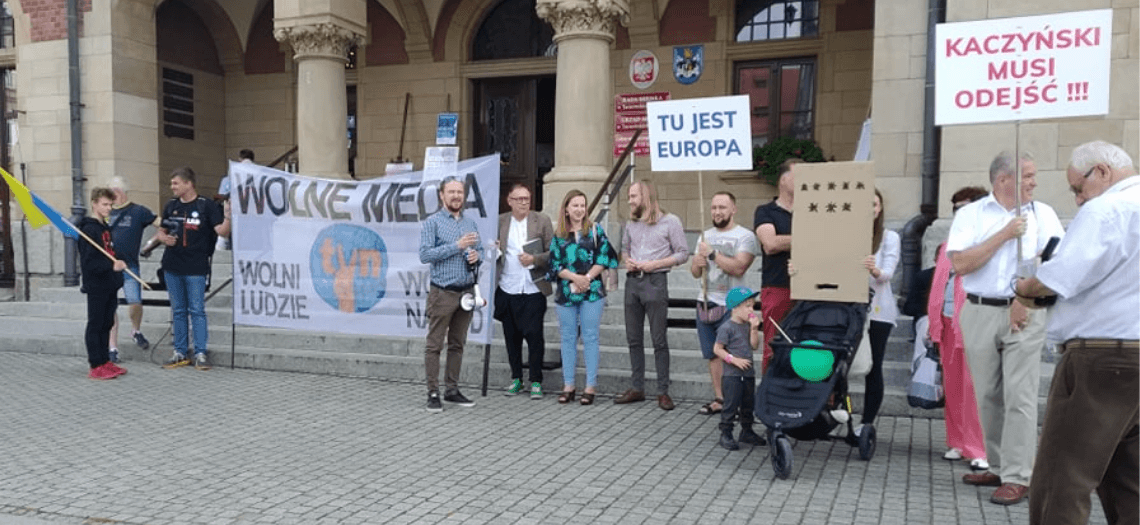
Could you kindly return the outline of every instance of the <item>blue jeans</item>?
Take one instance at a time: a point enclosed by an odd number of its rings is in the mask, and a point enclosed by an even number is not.
[[[188,356],[188,318],[192,324],[195,353],[205,354],[207,350],[208,332],[207,321],[204,304],[205,298],[206,275],[185,275],[177,274],[167,271],[165,275],[170,301],[173,326],[173,340],[175,351],[184,356]]]
[[[601,318],[605,304],[604,298],[597,301],[563,305],[558,305],[558,314],[560,326],[562,367],[564,386],[575,386],[575,375],[577,363],[577,350],[578,330],[580,326],[583,345],[583,351],[586,369],[586,388],[593,388],[597,387],[597,374],[600,359],[599,336]]]

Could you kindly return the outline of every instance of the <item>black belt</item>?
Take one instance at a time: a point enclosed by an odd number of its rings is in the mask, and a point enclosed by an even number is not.
[[[666,273],[664,272],[656,272],[634,271],[626,272],[627,277],[632,278],[639,278],[659,273]]]
[[[1140,350],[1140,341],[1134,340],[1108,339],[1087,339],[1076,338],[1065,341],[1062,345],[1062,350],[1079,349],[1104,350]]]
[[[1009,306],[1014,302],[1014,298],[994,298],[984,297],[968,293],[967,296],[968,301],[973,304],[979,304],[988,306],[1003,307]]]
[[[444,290],[455,292],[465,292],[469,291],[473,288],[474,284],[462,285],[456,285],[442,286],[432,282],[430,286]]]

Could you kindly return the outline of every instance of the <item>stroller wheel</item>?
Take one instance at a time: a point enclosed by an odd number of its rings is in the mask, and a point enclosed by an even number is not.
[[[787,437],[781,434],[771,436],[769,441],[771,449],[772,461],[773,468],[777,477],[781,479],[787,479],[790,475],[793,468],[793,454],[791,445]]]
[[[873,425],[868,424],[863,426],[858,437],[858,446],[860,459],[865,460],[870,460],[874,455],[876,447],[876,433]]]

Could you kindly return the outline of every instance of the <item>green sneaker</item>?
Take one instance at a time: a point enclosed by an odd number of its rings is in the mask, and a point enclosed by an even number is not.
[[[514,396],[520,393],[523,388],[523,384],[521,379],[514,379],[506,390],[504,395],[509,396]]]
[[[539,400],[543,398],[543,393],[541,385],[539,382],[532,382],[530,389],[530,398],[533,400]]]

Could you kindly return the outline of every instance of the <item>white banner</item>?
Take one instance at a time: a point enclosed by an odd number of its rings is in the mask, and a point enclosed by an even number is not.
[[[1112,8],[1047,15],[941,24],[936,27],[935,60],[935,124],[942,125],[1024,120],[1108,114],[1109,103],[1111,45],[1112,39]]]
[[[402,173],[368,181],[330,180],[304,177],[252,164],[231,162],[234,278],[234,323],[299,330],[407,337],[425,337],[428,320],[425,305],[430,284],[428,265],[419,263],[420,222],[440,209],[437,178],[424,178],[422,172]],[[500,169],[498,154],[460,162],[453,173],[467,182],[467,206],[464,213],[476,222],[484,248],[492,244],[497,236]],[[480,264],[478,283],[488,306],[475,312],[469,332],[469,341],[489,344],[491,336],[494,261]]]
[[[653,102],[647,102],[649,140],[652,171],[747,170],[752,169],[753,161],[748,95],[700,98]]]

